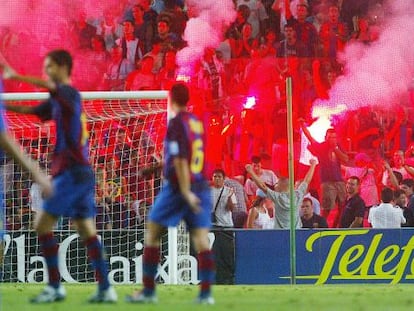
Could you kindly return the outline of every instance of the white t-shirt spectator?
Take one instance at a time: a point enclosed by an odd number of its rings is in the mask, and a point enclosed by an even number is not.
[[[213,205],[212,208],[212,213],[215,208],[216,221],[215,225],[223,227],[234,227],[232,216],[232,212],[227,209],[227,204],[230,197],[233,204],[235,205],[237,204],[237,200],[233,190],[230,187],[224,186],[221,188],[211,187],[213,199],[212,200]],[[223,189],[222,195],[220,196],[222,189]],[[219,200],[220,197],[220,202]],[[218,204],[217,203],[218,200]]]
[[[373,228],[379,228],[383,229],[390,228],[399,228],[407,221],[403,215],[403,211],[400,207],[395,207],[389,203],[382,203],[378,206],[372,207],[369,212],[368,222],[372,225]]]

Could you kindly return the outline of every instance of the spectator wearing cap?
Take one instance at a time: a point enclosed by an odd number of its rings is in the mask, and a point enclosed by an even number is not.
[[[266,184],[269,188],[274,189],[274,188],[278,181],[278,179],[274,172],[270,170],[262,168],[262,159],[258,156],[253,156],[251,165],[252,169],[256,176],[258,176],[261,181]],[[245,185],[245,190],[250,202],[253,200],[255,195],[258,188],[257,184],[250,178],[247,178]]]
[[[400,228],[402,224],[406,224],[406,220],[403,214],[403,210],[399,207],[394,205],[394,194],[392,188],[384,187],[381,192],[381,199],[382,203],[378,206],[371,208],[369,214],[368,220],[372,225],[373,228],[385,229],[396,228]]]
[[[301,215],[302,228],[328,228],[327,224],[326,219],[321,216],[314,213],[313,206],[313,202],[310,198],[306,197],[303,200],[300,208],[302,216]]]

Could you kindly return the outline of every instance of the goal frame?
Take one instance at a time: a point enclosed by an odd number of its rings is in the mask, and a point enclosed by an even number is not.
[[[167,100],[167,122],[171,118],[171,114],[168,91],[155,91],[86,91],[80,92],[82,101],[101,100]],[[179,284],[178,275],[178,231],[177,227],[168,227],[168,253],[167,260],[169,269],[169,279],[165,281],[168,284]],[[2,100],[6,102],[33,101],[42,101],[50,98],[50,93],[46,92],[18,92],[14,93],[5,93],[1,94]]]

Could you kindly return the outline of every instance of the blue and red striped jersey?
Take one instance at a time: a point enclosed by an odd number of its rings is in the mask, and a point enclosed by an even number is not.
[[[164,175],[167,180],[174,185],[177,185],[177,177],[173,163],[173,159],[176,157],[187,159],[190,167],[191,182],[199,182],[205,180],[204,171],[205,167],[204,166],[205,161],[204,130],[202,122],[194,115],[188,112],[179,112],[174,118],[170,120],[167,130],[166,138],[164,142],[164,156],[165,162],[164,171]]]
[[[61,173],[65,170],[76,165],[89,165],[88,154],[89,143],[88,145],[89,134],[87,130],[86,117],[82,108],[80,93],[75,89],[69,85],[58,85],[56,90],[51,93],[51,97],[46,101],[35,108],[35,114],[43,121],[54,120],[56,124],[56,143],[51,166],[51,174],[55,176]]]

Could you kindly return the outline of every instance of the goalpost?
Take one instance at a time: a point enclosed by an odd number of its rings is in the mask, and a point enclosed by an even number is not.
[[[134,91],[132,92],[81,92],[90,138],[90,160],[96,174],[97,227],[107,253],[110,266],[110,278],[112,282],[120,284],[140,283],[142,279],[142,259],[143,239],[147,212],[161,186],[161,172],[157,171],[143,178],[137,174],[139,169],[161,162],[163,144],[167,123],[167,91]],[[47,277],[44,260],[41,256],[36,236],[32,229],[34,215],[39,208],[41,199],[38,190],[28,174],[23,171],[6,158],[2,173],[5,181],[5,198],[6,230],[4,255],[4,282],[44,282]],[[6,112],[6,117],[10,131],[28,153],[48,172],[55,139],[55,128],[52,122],[42,123],[35,117]],[[169,234],[162,238],[161,255],[161,264],[157,281],[173,284],[194,282],[194,277],[191,273],[191,259],[189,255],[189,239],[183,225],[178,228],[169,228]],[[59,252],[60,266],[63,280],[69,282],[94,282],[93,273],[88,264],[85,250],[70,220],[65,218],[60,218],[54,232],[60,244]],[[33,105],[50,97],[48,93],[7,93],[2,95],[3,100]]]

